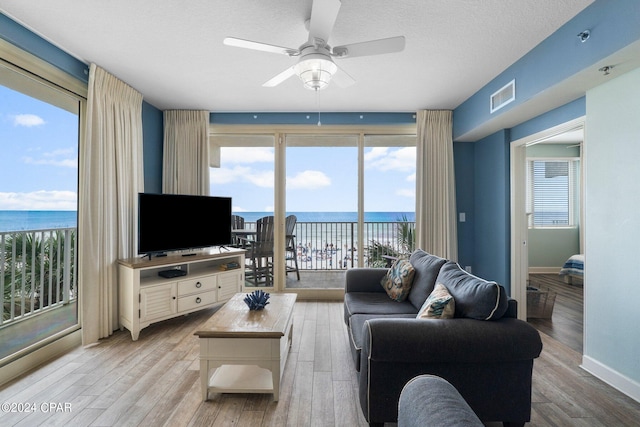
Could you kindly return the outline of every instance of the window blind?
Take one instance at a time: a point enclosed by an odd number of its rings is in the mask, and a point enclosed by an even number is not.
[[[527,211],[530,228],[547,227],[572,227],[577,225],[578,199],[578,161],[554,159],[546,160],[534,160],[528,160],[527,187]]]

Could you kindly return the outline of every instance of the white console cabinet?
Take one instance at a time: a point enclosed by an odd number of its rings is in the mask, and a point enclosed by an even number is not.
[[[217,248],[206,251],[199,251],[190,256],[174,255],[149,259],[145,258],[132,258],[118,261],[119,277],[119,324],[121,329],[125,328],[129,330],[134,341],[138,339],[140,330],[156,322],[168,319],[213,306],[218,303],[226,301],[241,290],[244,280],[244,251],[237,248],[219,252]],[[166,270],[180,270],[186,274],[170,278],[161,277],[159,273]],[[239,268],[226,270],[222,267],[231,263],[237,263]]]

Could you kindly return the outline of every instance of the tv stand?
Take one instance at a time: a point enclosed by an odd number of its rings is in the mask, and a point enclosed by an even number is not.
[[[134,341],[138,339],[140,331],[151,324],[214,306],[227,300],[242,290],[244,278],[245,250],[233,248],[223,253],[211,249],[193,253],[187,258],[181,255],[170,255],[162,257],[122,259],[118,261],[119,287],[119,323],[121,331],[125,328],[129,330]],[[182,276],[165,278],[157,274],[167,269],[179,269],[187,273]],[[227,269],[226,265],[236,262],[239,268]]]

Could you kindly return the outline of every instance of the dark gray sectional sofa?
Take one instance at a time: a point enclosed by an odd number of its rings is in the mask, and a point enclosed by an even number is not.
[[[517,319],[517,302],[507,297],[503,287],[469,274],[456,263],[416,250],[409,259],[416,272],[407,300],[400,302],[392,300],[380,283],[387,272],[386,268],[357,268],[346,271],[344,315],[348,327],[354,364],[359,376],[359,399],[364,416],[371,426],[397,421],[399,396],[405,384],[417,375],[430,374],[444,378],[455,387],[480,419],[484,422],[502,421],[506,425],[521,425],[530,420],[531,404],[531,383],[533,360],[538,357],[542,349],[541,339],[536,329],[525,322]],[[417,313],[437,283],[443,283],[456,302],[454,319],[416,319]]]

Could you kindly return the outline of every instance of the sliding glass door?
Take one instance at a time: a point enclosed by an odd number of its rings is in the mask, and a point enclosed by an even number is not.
[[[5,59],[0,55],[0,180],[0,280],[3,290],[2,318],[0,318],[0,367],[48,343],[79,329],[77,266],[76,254],[77,242],[77,210],[78,156],[81,116],[84,110],[85,98],[48,80],[46,75],[37,75],[14,63],[15,58]]]
[[[325,135],[287,134],[286,139],[286,214],[290,224],[295,220],[295,226],[286,231],[286,288],[334,288],[343,286],[343,280],[336,280],[346,268],[354,266],[357,237],[358,207],[358,135]]]
[[[320,128],[307,126],[269,129],[247,126],[211,126],[211,195],[233,197],[233,213],[244,218],[246,228],[255,227],[259,218],[272,217],[274,234],[270,286],[277,290],[288,290],[313,296],[322,291],[340,292],[344,284],[344,271],[354,267],[387,265],[395,257],[405,256],[412,250],[415,225],[415,192],[416,146],[415,127],[376,127],[371,130],[324,126]]]

